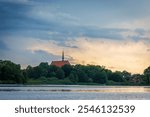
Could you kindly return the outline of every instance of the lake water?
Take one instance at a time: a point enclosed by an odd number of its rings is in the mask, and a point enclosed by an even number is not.
[[[3,100],[47,100],[149,100],[150,98],[150,87],[148,86],[98,86],[78,85],[0,85],[0,99]]]

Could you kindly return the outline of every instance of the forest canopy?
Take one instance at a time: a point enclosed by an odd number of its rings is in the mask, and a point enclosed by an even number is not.
[[[116,71],[114,72],[110,70],[105,68],[104,66],[94,65],[79,65],[81,64],[73,65],[65,65],[61,67],[50,65],[46,62],[42,62],[37,66],[33,67],[29,64],[26,69],[21,69],[21,66],[10,61],[6,60],[0,60],[0,83],[3,84],[82,84],[111,85],[149,85],[150,83],[150,66],[143,71],[143,74],[132,74],[126,71]]]

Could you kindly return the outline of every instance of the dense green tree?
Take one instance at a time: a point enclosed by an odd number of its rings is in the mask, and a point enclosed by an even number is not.
[[[48,62],[41,62],[38,67],[39,67],[40,77],[44,76],[45,78],[48,74],[48,69],[49,67]]]
[[[65,77],[68,77],[73,69],[74,68],[70,65],[66,64],[67,65],[62,66],[62,70],[64,71],[65,75]]]
[[[41,73],[41,71],[39,67],[37,66],[33,67],[33,69],[32,74],[33,78],[37,79],[38,78],[42,75],[40,75]]]
[[[105,84],[107,81],[107,76],[105,71],[99,71],[97,72],[96,72],[94,77],[93,80],[95,83]]]
[[[111,79],[111,76],[113,72],[110,70],[106,69],[104,70],[106,73],[108,81],[109,80]]]
[[[18,64],[16,64],[10,61],[0,61],[0,78],[1,82],[6,83],[24,83],[24,78],[23,74],[21,70],[21,66]]]
[[[56,77],[56,73],[57,69],[58,69],[60,68],[54,65],[50,65],[48,69],[48,72],[47,77]]]
[[[70,81],[74,82],[72,83],[77,83],[78,81],[78,77],[76,72],[74,71],[72,71],[69,76]]]
[[[131,78],[129,80],[130,83],[135,85],[139,85],[143,83],[143,76],[140,74],[133,74]]]
[[[49,66],[47,62],[42,62],[37,66],[33,67],[29,65],[26,69],[22,70],[21,71],[21,66],[10,61],[6,61],[0,60],[0,83],[26,83],[28,79],[29,80],[33,81],[36,80],[39,82],[39,80],[44,80],[45,83],[52,81],[56,83],[67,83],[65,82],[74,83],[82,82],[85,83],[89,83],[110,84],[114,84],[112,85],[118,84],[122,84],[139,85],[143,84],[148,85],[150,84],[150,66],[144,70],[144,71],[143,75],[139,74],[135,74],[131,75],[132,74],[126,71],[121,72],[119,71],[113,72],[110,70],[104,68],[106,67],[95,65],[82,65],[78,64],[73,66],[69,65],[65,65],[62,67],[61,68],[56,66],[50,65]]]
[[[32,70],[29,72],[31,75],[30,76],[34,78],[45,77],[49,74],[48,73],[49,66],[47,62],[43,62],[41,63],[37,66],[33,67],[33,68],[29,66],[28,65],[27,70],[30,69]],[[31,72],[32,73],[30,73],[30,72]]]
[[[89,82],[89,79],[87,75],[84,71],[80,70],[77,70],[76,72],[78,77],[78,81],[81,82]]]
[[[150,84],[150,66],[144,70],[144,76],[145,74],[147,84]]]
[[[76,73],[78,77],[78,81],[81,82],[88,82],[88,78],[89,79],[87,75],[84,70],[85,66],[78,64],[74,66],[74,70]]]
[[[39,66],[32,67],[30,66],[31,65],[27,66],[26,71],[28,77],[31,78],[37,79],[38,78],[43,76],[46,77],[48,73],[48,67],[49,67],[48,63],[43,63],[45,62],[41,63],[40,62]]]
[[[109,80],[111,80],[117,82],[123,82],[123,76],[121,72],[117,71],[113,73],[112,74]]]
[[[60,68],[58,68],[56,72],[56,77],[60,79],[64,79],[65,75],[64,71]]]
[[[87,65],[86,67],[85,65],[84,71],[85,69],[85,73],[86,73],[88,77],[93,79],[95,77],[95,73],[100,72],[98,71],[103,71],[104,68],[100,66],[96,65],[98,66],[92,65]]]
[[[123,71],[122,73],[123,79],[127,80],[128,82],[132,76],[131,73],[127,72],[128,71]]]
[[[26,69],[22,70],[23,78],[23,84],[26,83],[27,83],[28,78],[26,70],[24,70]]]
[[[32,72],[33,74],[33,69],[31,65],[28,65],[26,69],[26,71],[27,77],[32,78],[33,76]]]

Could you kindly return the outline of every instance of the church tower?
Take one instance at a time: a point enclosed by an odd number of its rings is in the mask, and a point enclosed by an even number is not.
[[[64,61],[64,49],[62,52],[62,61]]]
[[[64,49],[62,52],[62,60],[58,61],[53,61],[52,60],[51,65],[54,65],[58,67],[61,67],[67,64],[67,65],[71,65],[68,60],[64,60]]]

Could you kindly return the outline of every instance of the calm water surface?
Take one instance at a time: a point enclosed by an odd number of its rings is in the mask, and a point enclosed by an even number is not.
[[[0,99],[3,100],[11,99],[18,100],[107,100],[139,100],[137,99],[144,100],[149,100],[150,98],[150,87],[148,86],[97,86],[79,85],[0,85]]]

